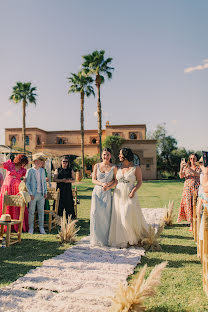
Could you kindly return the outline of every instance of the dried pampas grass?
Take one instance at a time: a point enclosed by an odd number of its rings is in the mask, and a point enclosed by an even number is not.
[[[110,312],[140,312],[145,311],[144,301],[146,298],[154,296],[156,292],[156,288],[160,283],[161,274],[163,270],[166,266],[168,262],[163,262],[162,264],[156,265],[146,280],[144,278],[147,268],[146,264],[141,270],[141,271],[136,274],[135,278],[131,281],[129,285],[121,285],[116,294],[114,298],[112,298],[113,303]]]
[[[147,250],[155,251],[159,251],[163,249],[161,248],[160,243],[160,236],[164,228],[164,223],[161,223],[158,228],[158,230],[154,229],[156,228],[150,225],[147,234],[147,236],[141,240],[141,245]]]
[[[173,218],[174,216],[173,211],[174,205],[174,201],[169,202],[171,201],[169,201],[168,206],[168,208],[165,207],[166,210],[165,211],[164,217],[163,218],[163,222],[166,224],[164,225],[171,226],[173,223]]]
[[[61,242],[62,243],[66,242],[73,243],[77,240],[77,235],[76,235],[80,228],[76,226],[77,220],[72,220],[70,215],[67,220],[66,216],[66,212],[64,209],[63,213],[63,217],[61,217],[60,224],[61,228],[58,234],[58,238],[60,238]]]

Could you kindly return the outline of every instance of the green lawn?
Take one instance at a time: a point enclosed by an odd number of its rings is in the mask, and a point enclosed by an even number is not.
[[[183,182],[177,181],[151,181],[149,182],[144,182],[139,192],[140,203],[142,207],[163,207],[168,204],[168,200],[174,200],[175,222],[172,227],[168,227],[164,230],[161,243],[162,251],[158,252],[147,252],[145,257],[142,257],[142,263],[138,265],[135,271],[136,273],[146,262],[148,265],[148,274],[154,265],[166,260],[168,261],[168,266],[162,274],[162,282],[155,297],[146,301],[147,311],[158,312],[208,311],[208,299],[204,293],[202,287],[202,266],[196,255],[196,246],[193,240],[192,234],[188,231],[188,226],[177,224],[176,220],[183,187]],[[31,269],[41,265],[42,261],[62,253],[69,245],[60,246],[56,238],[56,233],[48,235],[33,235],[23,234],[23,239],[21,244],[14,245],[7,249],[0,248],[0,265],[1,269],[0,280],[0,286],[6,285],[10,283],[26,273]],[[79,239],[89,233],[89,224],[90,202],[91,194],[93,187],[90,180],[87,180],[77,185],[80,201],[78,208],[79,225],[81,229],[79,233]],[[128,277],[133,279],[133,276]]]

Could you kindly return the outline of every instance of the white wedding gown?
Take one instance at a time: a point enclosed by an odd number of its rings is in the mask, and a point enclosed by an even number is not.
[[[137,245],[140,240],[147,236],[148,227],[149,227],[145,220],[141,210],[137,192],[133,198],[129,198],[129,194],[135,185],[136,179],[135,173],[136,167],[133,167],[123,174],[121,169],[118,169],[116,177],[118,181],[118,183],[115,189],[113,197],[112,214],[109,236],[109,246],[116,247],[125,248],[129,245]]]

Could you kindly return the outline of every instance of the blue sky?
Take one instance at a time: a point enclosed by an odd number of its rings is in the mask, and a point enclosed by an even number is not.
[[[189,149],[208,149],[207,137],[208,97],[208,44],[207,37],[208,21],[207,17],[208,7],[208,1],[182,0],[104,0],[0,0],[0,106],[1,110],[0,143],[4,144],[4,127],[22,127],[22,115],[21,104],[10,103],[8,99],[14,86],[17,81],[31,81],[33,85],[37,87],[37,106],[30,105],[27,109],[27,127],[38,127],[45,130],[67,130],[80,129],[80,102],[79,95],[68,95],[68,76],[79,71],[83,55],[90,53],[95,49],[99,50],[104,49],[107,57],[113,57],[112,65],[115,69],[112,80],[108,81],[102,86],[101,95],[103,114],[103,128],[107,119],[112,124],[133,124],[146,123],[148,131],[154,131],[157,125],[165,122],[169,134],[177,139],[179,147],[183,146]],[[96,98],[91,97],[85,101],[85,129],[97,129],[96,113]]]

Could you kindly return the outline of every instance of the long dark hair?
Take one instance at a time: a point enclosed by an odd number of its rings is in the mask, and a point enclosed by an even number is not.
[[[191,164],[190,158],[193,154],[195,157],[197,162],[198,158],[197,155],[195,153],[191,153],[188,158],[188,162],[187,163],[190,168]]]
[[[28,164],[28,160],[27,156],[23,154],[20,154],[16,156],[13,161],[15,164],[16,165],[24,165],[24,166]]]
[[[102,150],[102,154],[104,152],[109,152],[112,156],[112,152],[110,148],[106,147]],[[110,158],[110,163],[112,163],[112,158]]]
[[[134,155],[131,149],[129,148],[121,148],[120,152],[121,151],[124,158],[125,159],[129,161],[130,162],[132,162],[134,159]]]

